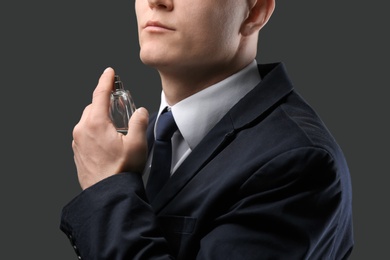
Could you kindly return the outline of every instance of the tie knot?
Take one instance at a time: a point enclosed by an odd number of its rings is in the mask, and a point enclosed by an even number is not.
[[[174,119],[171,111],[170,110],[166,110],[159,116],[156,128],[156,140],[166,141],[170,140],[173,134],[177,129],[177,126]]]

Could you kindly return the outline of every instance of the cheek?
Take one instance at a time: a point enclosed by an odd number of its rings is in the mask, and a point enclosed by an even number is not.
[[[214,22],[212,27],[209,26],[207,29],[200,33],[203,41],[204,45],[208,46],[211,55],[217,55],[217,53],[224,53],[234,51],[236,47],[238,40],[238,34],[229,26],[225,23],[221,23],[218,21]]]
[[[200,44],[205,47],[216,44],[220,44],[221,42],[225,42],[225,38],[228,39],[231,33],[226,26],[222,20],[214,13],[206,13],[198,13],[186,18],[182,18],[186,20],[185,30],[188,37],[198,44]]]
[[[228,44],[236,39],[238,35],[239,27],[239,22],[237,18],[236,13],[230,13],[229,10],[221,10],[215,11],[208,14],[207,16],[201,17],[199,21],[202,21],[202,27],[204,28],[205,34],[209,36],[215,43],[224,44]]]

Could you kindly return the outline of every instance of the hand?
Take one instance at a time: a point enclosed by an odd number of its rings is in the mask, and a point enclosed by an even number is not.
[[[98,84],[93,93],[92,103],[87,106],[84,110],[80,120],[75,126],[73,130],[73,140],[72,145],[77,172],[80,185],[83,190],[108,177],[124,171],[142,172],[147,159],[147,151],[146,130],[149,116],[148,111],[144,108],[140,108],[135,111],[129,121],[129,126],[127,136],[117,132],[109,116],[109,112],[110,94],[113,88],[113,84],[115,73],[112,68],[107,68],[100,77]]]

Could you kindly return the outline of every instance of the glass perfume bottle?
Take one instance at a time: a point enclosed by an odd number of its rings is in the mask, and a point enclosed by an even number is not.
[[[114,89],[111,94],[110,103],[110,116],[112,121],[118,132],[125,134],[127,134],[128,128],[128,123],[131,116],[136,109],[134,102],[130,93],[128,90],[124,89],[123,83],[118,75],[115,75],[114,85]]]

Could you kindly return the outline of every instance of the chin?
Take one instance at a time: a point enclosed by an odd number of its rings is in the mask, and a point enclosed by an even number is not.
[[[158,51],[152,51],[148,50],[147,53],[145,50],[140,52],[140,59],[145,65],[150,66],[155,68],[167,66],[167,65],[172,64],[175,62],[173,59],[167,57],[167,54],[160,50]]]
[[[162,63],[163,63],[162,59],[154,56],[155,57],[150,57],[150,55],[146,56],[146,57],[142,55],[140,55],[140,58],[142,62],[146,65],[153,67],[155,67]]]

